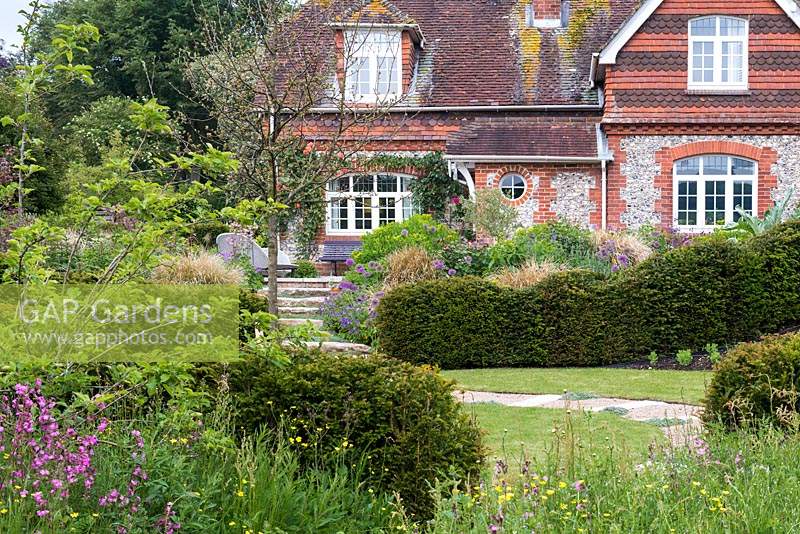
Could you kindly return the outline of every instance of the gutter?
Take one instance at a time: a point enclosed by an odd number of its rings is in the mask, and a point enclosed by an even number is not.
[[[345,108],[344,113],[374,113],[378,111],[385,113],[407,113],[430,112],[492,111],[496,112],[511,111],[536,111],[540,112],[559,111],[601,111],[603,107],[599,104],[567,104],[563,105],[487,105],[465,106],[400,106],[383,109],[379,107]],[[308,113],[340,113],[340,109],[335,107],[316,107],[308,109]]]
[[[443,157],[446,161],[465,162],[547,162],[574,163],[600,163],[612,160],[610,155],[603,156],[583,157],[576,156],[572,157],[557,156],[491,155],[444,155]]]

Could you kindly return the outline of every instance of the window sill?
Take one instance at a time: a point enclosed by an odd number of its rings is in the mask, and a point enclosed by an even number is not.
[[[732,88],[727,89],[725,88],[688,88],[685,94],[692,95],[721,96],[747,96],[751,95],[751,91],[746,88],[738,88],[740,89]]]

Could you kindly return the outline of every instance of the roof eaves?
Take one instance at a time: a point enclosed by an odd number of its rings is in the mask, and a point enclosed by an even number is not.
[[[560,156],[538,155],[506,155],[486,154],[482,155],[466,154],[445,154],[442,158],[448,161],[465,162],[535,162],[582,163],[598,163],[604,161],[609,161],[614,158],[609,154],[602,156]]]

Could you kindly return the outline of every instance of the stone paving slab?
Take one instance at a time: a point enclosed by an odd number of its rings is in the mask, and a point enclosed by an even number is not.
[[[690,438],[702,432],[702,424],[700,420],[701,407],[692,405],[651,400],[636,400],[616,398],[599,398],[576,400],[564,399],[562,395],[545,395],[502,393],[458,390],[452,394],[460,401],[466,403],[494,403],[515,407],[533,407],[557,409],[568,409],[598,412],[612,408],[621,408],[627,411],[620,417],[641,422],[656,420],[681,420],[679,424],[660,427],[673,445],[687,444]]]

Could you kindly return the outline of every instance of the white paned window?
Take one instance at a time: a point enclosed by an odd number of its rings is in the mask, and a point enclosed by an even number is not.
[[[502,194],[509,200],[516,200],[520,198],[524,195],[526,188],[526,183],[522,176],[515,174],[506,174],[501,179],[499,183],[499,187]]]
[[[397,31],[371,29],[345,32],[345,46],[343,51],[347,65],[346,72],[347,99],[357,102],[379,102],[395,100],[401,96],[402,90],[401,82],[402,78],[401,33]]]
[[[327,189],[328,213],[327,231],[331,234],[346,234],[353,235],[362,234],[379,227],[394,222],[401,222],[419,211],[414,206],[409,186],[412,178],[409,176],[387,173],[344,176],[329,182]]]
[[[747,70],[748,20],[724,16],[708,16],[689,20],[689,46],[688,85],[689,89],[726,90],[747,89]]]
[[[674,188],[673,211],[676,225],[680,228],[688,230],[707,230],[719,225],[738,221],[740,217],[735,208],[739,208],[753,215],[756,209],[757,174],[756,163],[750,160],[726,155],[703,155],[676,161],[674,168]]]

